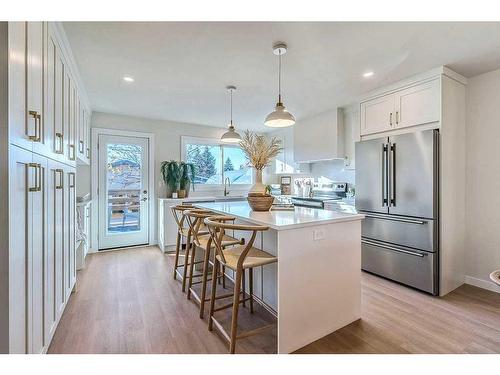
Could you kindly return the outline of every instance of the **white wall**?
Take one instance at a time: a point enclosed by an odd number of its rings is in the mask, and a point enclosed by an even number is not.
[[[500,292],[500,288],[489,282],[489,273],[496,269],[500,269],[500,69],[469,79],[467,87],[466,166],[466,246],[466,282],[487,288],[495,289]]]

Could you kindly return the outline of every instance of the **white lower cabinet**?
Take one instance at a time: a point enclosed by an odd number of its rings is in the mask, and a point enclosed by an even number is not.
[[[9,288],[9,353],[42,353],[47,350],[76,279],[74,247],[75,194],[74,181],[74,168],[12,145],[10,151],[10,209]]]

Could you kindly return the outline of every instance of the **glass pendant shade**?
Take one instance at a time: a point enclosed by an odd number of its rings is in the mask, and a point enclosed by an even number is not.
[[[265,120],[265,125],[269,127],[273,127],[278,128],[291,126],[295,124],[295,118],[291,113],[286,110],[285,106],[281,103],[277,103],[275,110],[268,115]]]
[[[221,142],[228,143],[238,143],[241,141],[241,137],[235,130],[234,126],[231,124],[229,127],[228,131],[223,134],[221,138]]]

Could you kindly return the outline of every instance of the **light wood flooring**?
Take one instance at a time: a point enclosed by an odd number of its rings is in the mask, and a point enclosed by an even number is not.
[[[156,246],[88,255],[85,270],[78,272],[78,292],[73,294],[63,315],[48,352],[53,353],[227,353],[227,345],[216,333],[207,331],[206,320],[199,319],[197,305],[187,299],[180,289],[180,282],[172,279],[172,256],[162,254]],[[500,353],[500,294],[465,285],[443,298],[433,297],[363,272],[362,281],[362,319],[347,326],[299,350],[298,353]],[[276,349],[276,330],[271,330],[264,334],[239,340],[237,344],[237,353],[274,353]],[[241,309],[240,324],[243,329],[266,324],[274,318],[262,308],[257,308],[254,315],[249,314],[247,309]],[[224,318],[229,322],[229,310]]]

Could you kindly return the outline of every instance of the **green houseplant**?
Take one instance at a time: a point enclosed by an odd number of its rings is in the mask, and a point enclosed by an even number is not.
[[[194,189],[194,181],[196,173],[194,164],[181,161],[179,164],[179,171],[180,175],[179,186],[179,192],[178,190],[179,197],[187,197],[189,194],[191,185],[193,185],[193,191]]]
[[[168,161],[163,161],[161,165],[161,171],[163,180],[166,186],[166,198],[172,198],[172,193],[177,191],[179,187],[180,181],[180,171],[179,164],[173,160]]]
[[[167,198],[171,198],[173,192],[177,192],[180,199],[188,196],[192,183],[194,188],[194,180],[196,175],[194,164],[181,161],[181,162],[171,160],[162,162],[161,167],[162,178],[166,186],[166,194]]]

